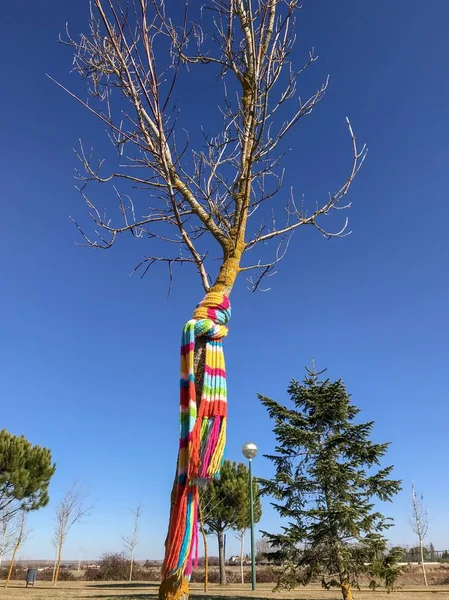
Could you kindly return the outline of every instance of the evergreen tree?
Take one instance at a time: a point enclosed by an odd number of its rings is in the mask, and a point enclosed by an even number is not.
[[[200,499],[202,510],[203,520],[208,534],[215,534],[217,538],[219,554],[220,582],[223,586],[226,582],[224,536],[225,531],[229,529],[239,530],[248,528],[250,524],[249,505],[249,473],[247,467],[242,463],[237,463],[226,460],[223,465],[219,479],[215,480],[201,490]],[[261,511],[260,496],[257,482],[253,480],[254,504],[254,513],[255,523],[261,519]]]
[[[431,562],[435,562],[437,560],[437,556],[435,548],[432,542],[431,542],[429,546],[429,558]]]
[[[30,443],[24,436],[16,436],[4,430],[0,430],[0,513],[3,519],[22,510],[26,511],[35,510],[47,505],[49,500],[48,492],[49,482],[55,471],[56,465],[52,463],[50,450]]]
[[[405,568],[400,564],[404,558],[404,552],[402,548],[398,547],[393,547],[388,552],[382,551],[375,554],[371,563],[366,565],[369,582],[369,587],[374,591],[383,584],[386,588],[388,592],[395,591],[397,588],[396,584],[398,578]]]
[[[374,508],[373,500],[388,501],[400,490],[400,481],[389,479],[393,467],[380,468],[380,459],[386,454],[389,443],[375,444],[370,438],[374,422],[360,423],[353,422],[360,410],[353,405],[342,381],[318,380],[319,373],[307,370],[304,383],[293,381],[287,389],[294,406],[289,408],[261,395],[260,399],[275,423],[274,430],[277,443],[274,454],[267,456],[275,465],[276,473],[272,480],[261,480],[262,492],[272,496],[274,507],[287,522],[280,534],[265,534],[277,550],[273,558],[283,562],[279,577],[279,587],[293,587],[319,577],[325,588],[340,587],[344,600],[352,600],[352,587],[358,585],[359,576],[386,553],[386,540],[382,533],[393,523]]]

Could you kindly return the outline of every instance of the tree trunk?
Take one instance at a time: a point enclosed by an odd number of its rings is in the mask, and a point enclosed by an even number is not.
[[[200,527],[203,539],[204,553],[204,571],[205,569],[204,576],[204,592],[208,592],[208,548],[207,537],[204,526],[203,514],[201,506],[201,503],[199,503],[199,519]]]
[[[134,557],[134,550],[132,550],[130,560],[130,567],[129,578],[129,582],[133,581],[132,580],[133,569]]]
[[[421,565],[423,577],[425,587],[426,586],[428,585],[424,561],[424,557],[423,540],[421,537],[419,541],[420,543],[420,547]]]
[[[344,600],[353,600],[352,590],[349,581],[346,580],[341,582],[341,588],[343,599]]]
[[[182,577],[171,576],[164,580],[159,587],[159,600],[188,600],[189,596],[189,583],[187,579]],[[200,338],[196,340],[195,348],[194,363],[197,404],[198,407],[201,399],[205,367],[205,360],[206,338]],[[177,483],[177,470],[176,468],[174,481],[171,494],[171,501],[170,514],[176,499]]]
[[[217,279],[209,292],[222,292],[229,296],[240,270],[240,261],[244,248],[244,239],[242,239],[234,251],[234,255],[226,258],[222,264]],[[159,588],[159,600],[188,600],[189,596],[189,583],[187,579],[183,577],[171,576],[162,582]],[[198,338],[195,343],[194,366],[196,389],[197,406],[199,407],[202,395],[205,367],[205,352],[207,339],[202,338]],[[176,496],[176,486],[177,478],[176,474],[171,495],[171,507],[173,506]],[[244,236],[245,227],[242,227],[242,235]],[[225,581],[226,575],[223,567],[223,575]]]
[[[53,586],[56,586],[58,580],[60,568],[62,557],[62,543],[60,540],[58,547],[58,553],[56,563],[56,567],[54,575],[53,584]]]
[[[241,540],[240,538],[241,543],[240,550],[240,558],[241,578],[241,583],[244,584],[244,540],[245,530],[240,531]]]
[[[219,555],[219,565],[220,581],[220,585],[227,585],[226,575],[225,554],[223,531],[221,530],[217,532],[218,549]]]
[[[55,556],[53,568],[52,578],[52,582],[54,582],[55,578],[56,569],[57,563],[57,553],[56,551]]]
[[[15,545],[11,559],[7,578],[5,582],[5,588],[7,587],[11,578],[14,565],[15,559],[18,549],[20,546],[20,542],[19,542]]]

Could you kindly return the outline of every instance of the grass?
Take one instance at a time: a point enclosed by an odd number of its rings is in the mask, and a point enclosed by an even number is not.
[[[30,600],[78,600],[82,599],[91,600],[157,600],[158,584],[149,582],[123,583],[60,582],[56,588],[52,587],[51,583],[37,581],[36,586],[25,589],[25,583],[12,581],[7,589],[0,589],[0,600],[22,600],[26,598]],[[272,593],[272,584],[259,584],[256,591],[252,592],[249,585],[242,585],[234,584],[224,587],[217,585],[210,585],[210,591],[205,595],[202,584],[191,584],[191,599],[204,600],[210,598],[217,600],[238,600],[242,599],[263,600],[269,599],[278,600],[342,600],[338,590],[326,591],[317,586],[310,586],[306,588],[300,588],[292,592]],[[383,591],[370,592],[370,590],[354,591],[354,600],[449,600],[449,586],[434,586],[426,588],[418,586],[412,586],[389,595]]]

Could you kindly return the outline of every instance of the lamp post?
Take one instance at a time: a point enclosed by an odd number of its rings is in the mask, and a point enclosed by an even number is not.
[[[253,489],[252,466],[252,460],[257,455],[258,449],[254,443],[248,442],[242,446],[242,455],[249,460],[249,475],[250,497],[250,520],[251,542],[251,560],[252,582],[252,590],[256,590],[256,578],[255,559],[254,536],[254,506]]]

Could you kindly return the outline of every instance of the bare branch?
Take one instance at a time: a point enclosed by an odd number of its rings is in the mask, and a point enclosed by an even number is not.
[[[349,120],[348,126],[353,146],[352,168],[344,184],[313,210],[297,206],[293,198],[286,203],[286,223],[281,227],[257,225],[257,207],[271,201],[276,214],[280,207],[275,201],[282,188],[283,175],[281,142],[302,118],[310,114],[325,95],[328,78],[304,101],[297,92],[300,76],[316,62],[317,56],[312,48],[300,69],[293,68],[291,58],[294,45],[296,0],[209,0],[197,15],[189,15],[196,8],[187,1],[184,11],[174,10],[162,0],[136,0],[127,7],[118,0],[92,0],[88,32],[76,39],[67,31],[62,42],[74,50],[74,71],[86,81],[89,98],[85,101],[60,82],[56,83],[106,125],[109,139],[117,151],[118,164],[105,171],[105,160],[94,162],[92,150],[86,153],[82,141],[76,155],[82,167],[77,173],[79,188],[92,223],[92,230],[73,218],[86,246],[98,249],[111,248],[122,234],[179,244],[198,271],[204,290],[218,285],[232,288],[243,252],[279,236],[289,235],[302,225],[312,225],[327,238],[345,236],[348,222],[336,232],[325,227],[323,220],[331,211],[348,209],[342,202],[366,156],[365,145],[359,152]],[[223,100],[219,107],[217,133],[201,131],[202,143],[190,122],[182,122],[183,114],[176,101],[181,72],[202,67],[223,84]],[[93,182],[111,186],[118,201],[118,211],[98,207],[85,187]],[[219,275],[212,285],[201,247],[209,247],[208,260],[219,260]],[[248,218],[258,235],[246,241]],[[197,242],[204,233],[212,243],[202,246]],[[165,258],[170,270],[174,262],[187,262]],[[155,205],[147,206],[143,192]],[[122,191],[126,183],[133,191]],[[273,272],[270,267],[263,277]]]
[[[424,561],[424,541],[427,536],[428,530],[428,517],[426,508],[425,508],[422,495],[418,496],[414,484],[412,484],[412,515],[410,521],[410,525],[415,534],[417,535],[419,544],[421,559],[421,565],[424,584],[428,586],[426,571]]]
[[[291,199],[290,204],[287,208],[287,213],[288,217],[286,225],[280,229],[273,228],[268,232],[257,236],[247,243],[246,248],[247,250],[261,242],[265,242],[275,237],[285,235],[293,231],[303,225],[312,225],[317,229],[328,239],[332,237],[343,237],[347,235],[348,219],[346,218],[344,223],[340,230],[332,232],[325,229],[320,225],[318,219],[320,216],[327,215],[333,210],[339,210],[349,208],[350,204],[341,207],[341,202],[348,192],[367,155],[367,149],[365,144],[359,151],[357,145],[356,138],[353,132],[349,119],[347,119],[348,127],[351,138],[353,150],[353,158],[351,168],[349,175],[343,184],[337,191],[330,195],[326,202],[319,206],[309,215],[304,211],[303,207],[298,208],[294,200]],[[294,222],[290,223],[291,217],[294,217]]]
[[[260,291],[266,292],[272,288],[262,288],[261,285],[263,280],[276,274],[276,270],[275,269],[279,262],[286,256],[291,238],[291,234],[284,237],[286,238],[282,238],[277,247],[274,259],[270,262],[264,264],[260,261],[254,265],[241,267],[241,271],[256,271],[257,275],[250,275],[247,279],[249,285],[248,288],[251,292]]]
[[[26,528],[26,510],[22,509],[19,514],[14,529],[15,537],[14,535],[13,552],[10,561],[8,573],[5,583],[4,587],[7,588],[12,575],[13,570],[17,553],[20,547],[25,543],[29,536],[32,531]]]
[[[130,564],[129,581],[132,581],[132,577],[135,554],[135,549],[139,541],[138,539],[139,525],[140,519],[143,511],[143,507],[141,502],[136,505],[136,507],[130,510],[134,517],[133,522],[133,529],[131,534],[126,536],[122,535],[122,539],[130,559]]]
[[[56,550],[56,556],[53,580],[53,585],[57,584],[62,557],[62,550],[68,534],[73,525],[81,522],[85,517],[90,515],[93,506],[86,504],[89,494],[78,482],[74,482],[66,491],[60,503],[57,507],[55,517],[55,527],[52,542]]]

